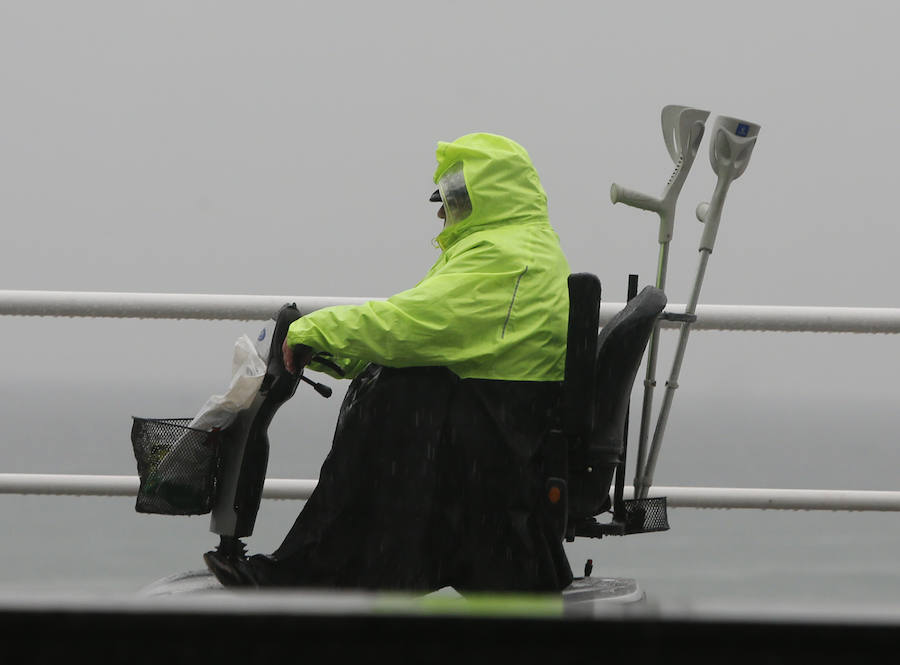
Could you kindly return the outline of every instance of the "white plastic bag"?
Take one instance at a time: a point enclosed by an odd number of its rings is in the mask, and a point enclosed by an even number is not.
[[[215,395],[209,398],[189,425],[189,427],[210,431],[216,428],[221,429],[232,423],[238,412],[250,406],[259,389],[266,371],[266,361],[261,358],[252,341],[246,335],[242,335],[235,344],[232,366],[232,379],[227,392],[222,395]]]
[[[225,428],[232,423],[240,411],[250,406],[258,391],[266,372],[266,363],[260,356],[251,340],[244,334],[235,343],[232,367],[232,378],[228,389],[223,395],[211,395],[188,426],[194,429],[209,431]],[[176,487],[184,484],[191,475],[191,469],[200,469],[209,456],[208,449],[187,431],[160,462],[155,474],[148,485],[155,488],[158,494],[168,494],[183,488]]]

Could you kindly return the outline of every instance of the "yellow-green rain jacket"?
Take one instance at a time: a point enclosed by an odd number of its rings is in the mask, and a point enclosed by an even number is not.
[[[568,314],[567,279],[570,269],[548,217],[546,194],[526,150],[512,140],[497,135],[481,133],[466,135],[450,143],[438,142],[435,182],[443,192],[444,175],[461,170],[472,211],[462,219],[446,226],[436,239],[443,253],[423,279],[414,287],[383,300],[356,306],[334,306],[313,312],[293,322],[286,337],[290,345],[304,344],[319,352],[328,352],[352,379],[370,362],[391,367],[446,366],[461,378],[538,381],[563,380]],[[331,373],[326,367],[313,363],[309,369]]]

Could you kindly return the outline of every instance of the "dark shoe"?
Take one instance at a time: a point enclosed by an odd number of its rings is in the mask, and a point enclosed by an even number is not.
[[[235,558],[229,557],[216,550],[207,552],[203,556],[204,560],[209,570],[218,580],[224,587],[257,586],[254,580],[247,575],[243,569],[242,563],[247,560],[243,558]]]
[[[248,558],[241,560],[238,564],[239,571],[257,587],[272,586],[278,586],[279,584],[276,580],[277,562],[274,558],[268,555],[260,554],[255,554]]]

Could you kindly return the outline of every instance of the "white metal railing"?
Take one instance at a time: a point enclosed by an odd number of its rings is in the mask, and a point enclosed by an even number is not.
[[[379,298],[318,297],[232,295],[0,290],[0,315],[123,318],[200,319],[209,320],[266,320],[272,317],[285,302],[294,302],[303,314],[331,305],[358,304]],[[699,305],[697,309],[698,319],[691,330],[725,330],[854,333],[900,333],[900,308],[819,307],[799,306]],[[606,302],[601,305],[601,324],[605,323],[625,305],[620,302]],[[682,304],[669,304],[667,312],[682,313],[686,307]],[[678,328],[680,323],[665,320],[660,323],[663,328]]]
[[[226,320],[268,320],[286,302],[295,302],[303,314],[331,305],[359,304],[375,298],[361,298],[90,292],[0,290],[0,315],[31,316]],[[692,328],[699,330],[770,331],[900,334],[900,308],[872,308],[781,306],[700,305]],[[668,505],[674,508],[725,508],[795,510],[900,511],[900,492],[789,489],[674,487],[656,486],[653,494],[668,497]],[[133,476],[118,476],[0,473],[0,494],[41,494],[87,496],[136,496],[139,480]],[[315,487],[316,480],[266,479],[263,497],[275,499],[307,499]],[[605,325],[624,305],[621,301],[601,304],[600,323]],[[678,328],[680,322],[663,320],[660,325],[665,328]],[[671,304],[666,312],[681,313],[686,306]],[[633,488],[626,488],[626,496],[633,496]]]
[[[692,487],[676,487],[654,486],[653,495],[667,497],[668,506],[674,508],[740,509],[858,511],[900,511],[900,491],[885,491]],[[0,494],[136,497],[138,488],[137,476],[100,475],[29,474],[1,473],[0,478]],[[271,478],[264,481],[263,498],[303,500],[308,499],[317,484],[317,480],[275,479]],[[625,487],[626,498],[633,497],[633,488]]]

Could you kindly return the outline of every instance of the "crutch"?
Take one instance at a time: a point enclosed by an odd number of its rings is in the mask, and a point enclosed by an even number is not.
[[[699,248],[700,260],[693,288],[681,325],[679,340],[656,425],[651,445],[641,478],[635,481],[635,497],[645,498],[651,484],[675,390],[678,386],[678,379],[687,343],[691,323],[696,319],[696,308],[709,257],[713,250],[722,211],[727,193],[732,181],[740,176],[747,167],[760,127],[755,124],[724,116],[718,116],[713,126],[710,141],[710,163],[718,178],[710,203],[700,203],[695,213],[704,226]]]
[[[664,291],[668,259],[669,244],[672,237],[677,199],[696,155],[704,132],[704,124],[710,112],[684,106],[668,105],[661,110],[661,123],[664,140],[675,167],[660,197],[656,198],[624,188],[614,183],[611,187],[610,196],[613,204],[621,202],[629,206],[658,213],[659,218],[659,242],[660,246],[656,282],[656,287]],[[658,323],[654,328],[649,342],[638,447],[635,469],[635,490],[637,494],[646,458],[655,378],[659,328]]]

